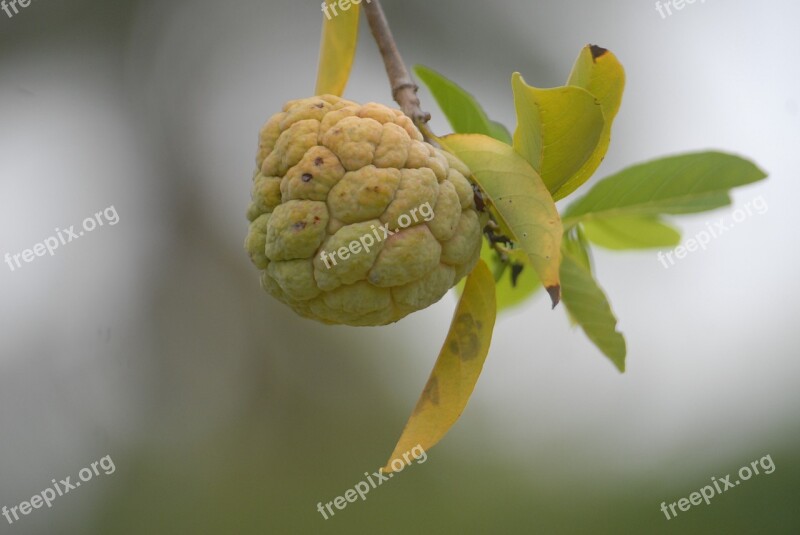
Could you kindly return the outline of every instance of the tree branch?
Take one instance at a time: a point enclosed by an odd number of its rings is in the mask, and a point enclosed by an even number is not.
[[[400,106],[403,111],[423,133],[426,139],[430,141],[429,131],[426,124],[430,119],[430,114],[422,110],[417,95],[418,88],[405,65],[399,52],[379,0],[371,0],[362,3],[371,31],[380,51],[390,83],[393,98]]]

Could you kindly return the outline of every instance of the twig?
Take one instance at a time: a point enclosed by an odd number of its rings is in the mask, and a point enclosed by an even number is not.
[[[379,0],[368,0],[361,5],[366,14],[371,31],[380,51],[391,86],[393,99],[399,104],[402,110],[420,130],[426,142],[440,148],[437,138],[430,129],[427,124],[431,117],[429,113],[422,110],[417,94],[418,88],[403,61],[385,16]],[[492,248],[497,252],[500,262],[499,270],[494,274],[497,281],[508,266],[512,269],[512,286],[516,286],[517,279],[522,269],[522,265],[509,259],[508,249],[504,244],[511,243],[508,238],[495,232],[499,227],[494,223],[494,229],[488,225],[485,230],[487,239]],[[480,189],[473,177],[467,177],[476,186],[476,205],[478,201]],[[494,216],[489,212],[490,222],[494,222]],[[480,211],[484,210],[482,201],[479,206]]]
[[[423,133],[427,141],[431,141],[426,123],[430,120],[430,114],[422,110],[417,95],[418,88],[405,65],[399,52],[379,0],[372,0],[361,4],[366,14],[371,31],[380,51],[390,83],[393,98],[400,106],[403,111]]]

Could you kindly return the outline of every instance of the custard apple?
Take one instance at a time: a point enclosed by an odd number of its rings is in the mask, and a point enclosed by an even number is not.
[[[261,128],[252,191],[252,201],[247,214],[250,224],[245,246],[253,263],[261,272],[261,287],[301,315],[326,323],[357,325],[385,325],[436,302],[475,266],[480,254],[482,221],[476,209],[468,168],[454,156],[425,142],[419,130],[403,112],[375,103],[361,105],[329,94],[289,102]]]

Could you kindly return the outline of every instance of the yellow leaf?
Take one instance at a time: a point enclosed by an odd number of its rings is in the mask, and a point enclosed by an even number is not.
[[[489,349],[496,316],[495,285],[491,272],[483,261],[479,261],[467,278],[466,286],[455,312],[446,340],[424,389],[383,472],[392,472],[391,462],[418,445],[427,451],[440,441],[459,418],[469,400],[482,369]]]
[[[482,134],[453,134],[440,139],[444,148],[457,156],[470,168],[476,181],[488,198],[490,207],[498,221],[504,234],[526,253],[539,278],[550,294],[554,305],[559,301],[559,274],[561,241],[563,229],[559,215],[551,196],[538,174],[512,147]]]
[[[346,86],[354,59],[357,45],[359,14],[359,4],[350,4],[350,9],[346,11],[339,9],[337,0],[326,0],[328,8],[323,15],[323,23],[317,80],[315,95],[329,94],[341,96]]]
[[[606,123],[608,129],[616,116],[621,104],[625,81],[625,71],[613,52],[595,45],[587,45],[582,50],[574,65],[567,83],[572,86],[582,87],[591,93],[600,103]]]
[[[611,139],[611,129],[613,121],[620,107],[625,83],[625,73],[622,66],[612,52],[595,45],[587,45],[581,52],[574,65],[568,81],[568,85],[580,87],[588,91],[597,99],[600,104],[605,123],[598,145],[592,156],[554,195],[557,199],[564,198],[588,180],[597,169],[606,155]]]
[[[590,92],[577,86],[566,86],[549,89],[540,89],[527,85],[519,73],[514,73],[511,79],[518,124],[513,137],[514,148],[539,174],[555,200],[565,197],[563,189],[593,156],[600,142],[604,127],[604,119],[600,104]]]

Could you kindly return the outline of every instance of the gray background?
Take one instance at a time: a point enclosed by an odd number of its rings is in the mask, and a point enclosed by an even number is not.
[[[421,463],[325,522],[315,510],[317,501],[331,501],[385,461],[424,383],[445,335],[456,300],[453,295],[393,326],[369,329],[325,326],[299,318],[263,292],[242,246],[257,130],[285,101],[313,93],[321,16],[318,1],[35,1],[10,20],[0,11],[0,255],[20,251],[112,204],[117,208],[120,224],[102,228],[14,272],[0,266],[0,505],[13,506],[107,454],[118,467],[11,526],[0,516],[1,533],[797,533],[800,472],[800,362],[797,347],[798,192],[800,7],[792,1],[699,1],[662,20],[651,1],[384,1],[387,14],[406,62],[433,66],[472,92],[494,118],[515,127],[509,79],[514,70],[539,88],[563,84],[582,45],[592,42],[613,50],[626,67],[628,81],[610,152],[595,178],[664,154],[714,148],[749,156],[771,175],[769,180],[734,193],[735,206],[762,195],[770,207],[665,271],[652,251],[619,254],[596,250],[596,269],[628,340],[628,371],[622,375],[567,320],[562,310],[551,312],[542,296],[500,317],[483,375],[460,423]],[[659,508],[769,453],[777,468],[667,522]],[[364,23],[354,71],[345,95],[352,100],[391,103],[383,67]],[[686,239],[734,209],[677,219]],[[439,134],[449,127],[425,90],[420,94]]]

